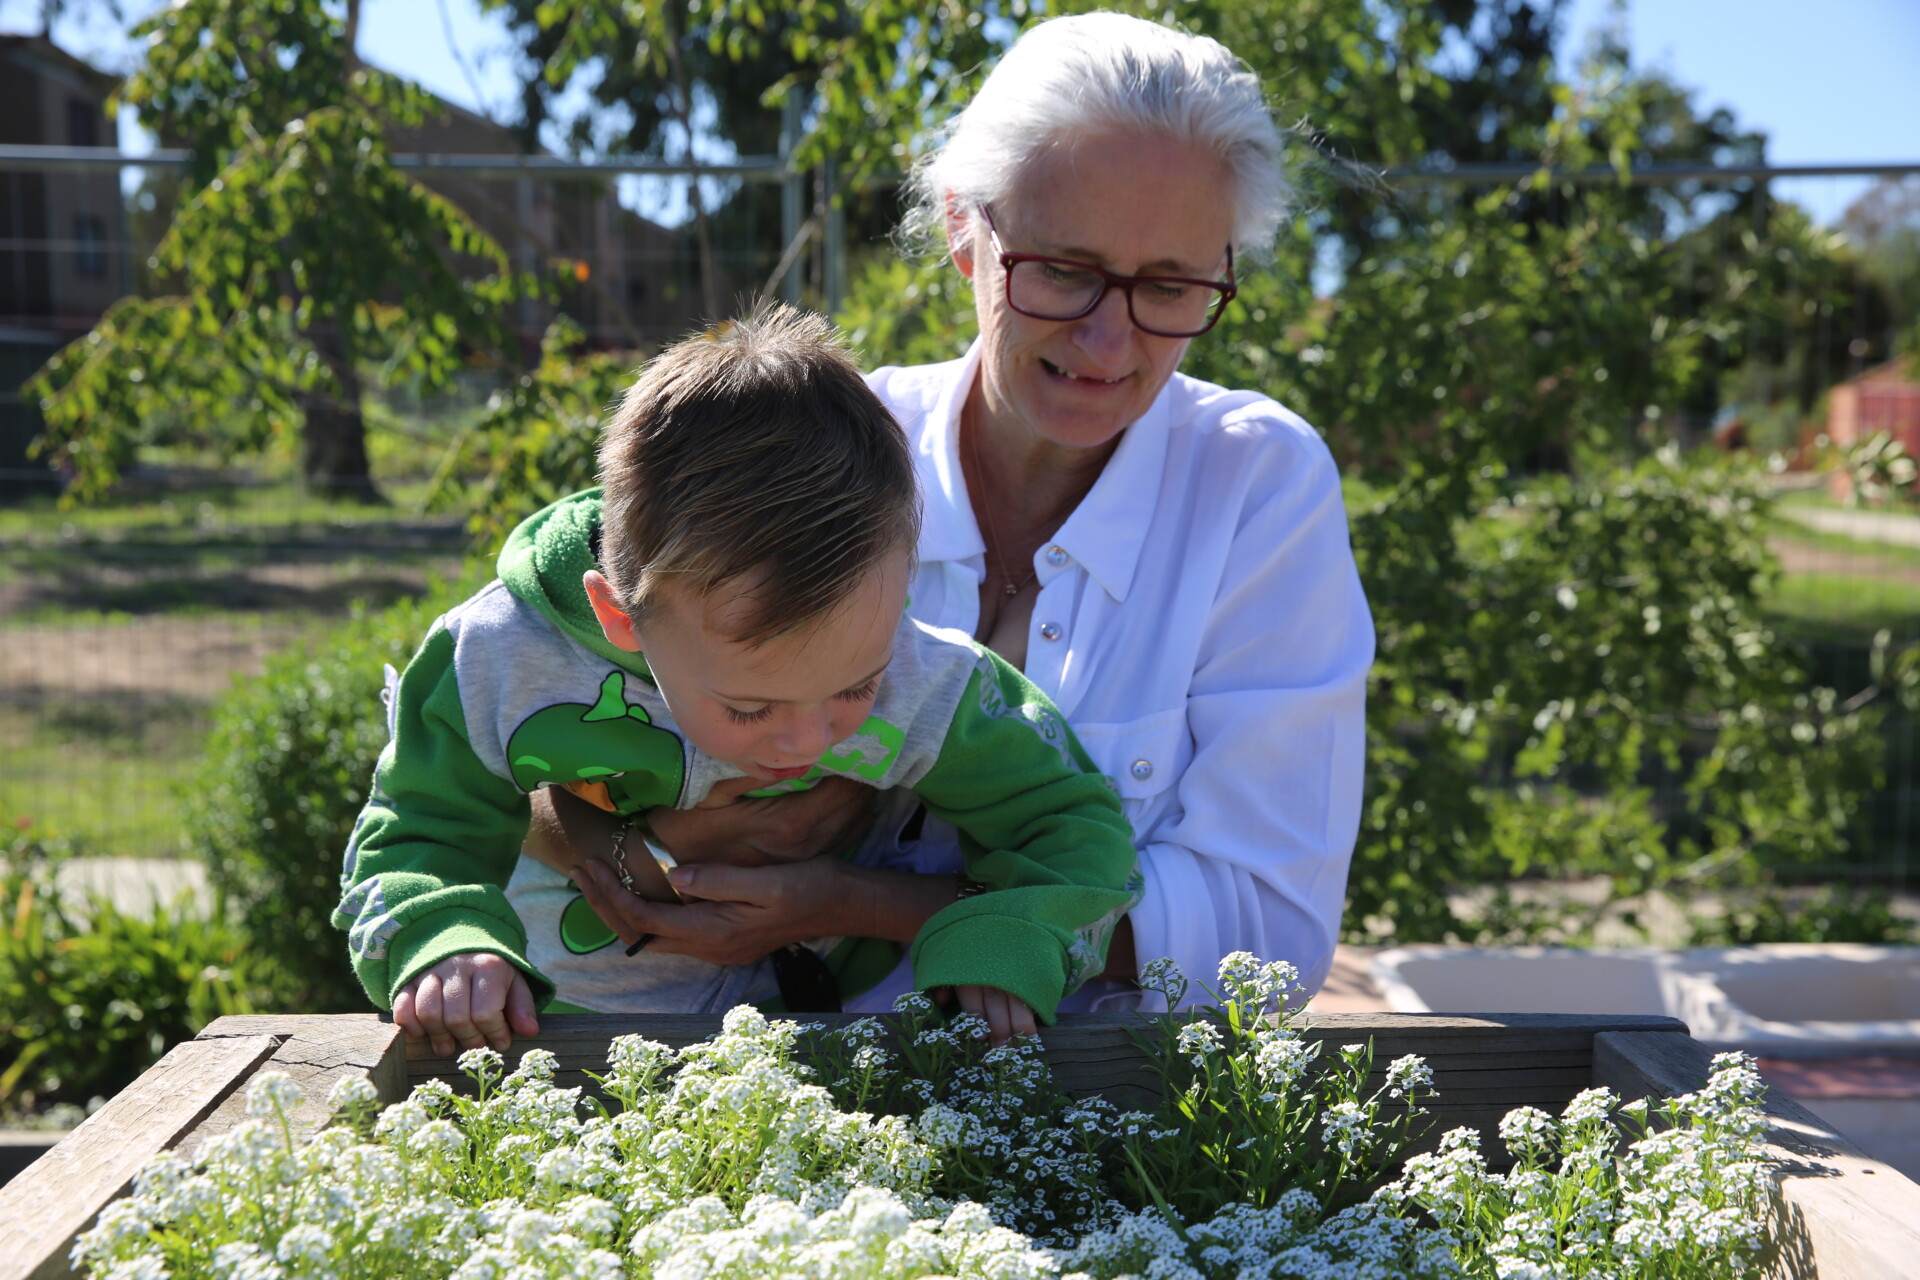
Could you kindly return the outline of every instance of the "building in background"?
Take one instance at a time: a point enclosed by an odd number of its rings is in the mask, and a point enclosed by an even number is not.
[[[169,171],[149,171],[132,211],[115,169],[0,170],[0,495],[57,487],[58,479],[43,460],[28,457],[28,445],[42,430],[41,414],[19,392],[24,382],[60,347],[88,333],[112,302],[141,288],[138,269],[167,225],[177,184]],[[700,291],[686,234],[644,219],[619,203],[610,179],[559,179],[427,171],[416,174],[424,184],[458,205],[504,248],[514,269],[556,281],[554,301],[526,300],[511,318],[528,357],[558,310],[575,319],[598,348],[637,348],[662,344],[684,334],[698,319]],[[49,146],[111,146],[118,141],[104,106],[119,81],[64,52],[43,36],[0,35],[0,143]],[[510,130],[444,101],[440,112],[417,127],[392,130],[388,139],[395,154],[516,155],[521,149]]]
[[[1910,456],[1920,458],[1920,370],[1911,359],[1899,358],[1870,369],[1830,389],[1827,434],[1836,446],[1850,447],[1883,432],[1902,444]]]
[[[421,182],[460,207],[507,251],[514,270],[544,272],[561,281],[556,303],[523,301],[514,320],[524,342],[533,347],[558,309],[580,324],[596,347],[624,348],[663,343],[681,335],[695,322],[699,295],[693,266],[694,256],[684,234],[644,219],[619,203],[610,180],[460,174],[416,170]],[[470,111],[443,101],[440,112],[417,127],[391,129],[387,139],[394,154],[517,155],[522,151],[510,130]]]
[[[21,397],[20,386],[59,347],[88,332],[110,304],[131,290],[132,276],[126,250],[125,209],[117,172],[108,169],[53,173],[0,170],[0,493],[54,487],[56,479],[43,461],[28,458],[27,445],[41,431],[40,412]],[[110,146],[116,141],[104,105],[118,81],[64,52],[42,36],[0,36],[0,143],[65,146]]]

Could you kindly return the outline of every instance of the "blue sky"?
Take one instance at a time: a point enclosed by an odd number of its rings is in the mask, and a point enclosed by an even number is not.
[[[1636,63],[1662,68],[1698,93],[1701,106],[1727,105],[1745,126],[1766,131],[1775,162],[1920,161],[1920,0],[1829,0],[1814,6],[1782,0],[1639,0],[1625,7],[1630,44]],[[481,16],[474,0],[364,0],[361,54],[376,64],[409,76],[451,101],[504,116],[513,108],[512,50],[500,25]],[[109,66],[126,66],[132,49],[122,34],[100,23],[64,22],[55,34],[69,49]],[[1834,219],[1867,183],[1860,179],[1808,179],[1781,188],[1825,220]],[[1589,31],[1613,15],[1613,0],[1573,0],[1564,55],[1571,67]],[[41,0],[0,0],[0,31],[37,30]],[[661,217],[663,192],[649,189],[640,201]],[[156,0],[127,0],[126,9],[151,12]],[[455,46],[473,74],[463,73]]]

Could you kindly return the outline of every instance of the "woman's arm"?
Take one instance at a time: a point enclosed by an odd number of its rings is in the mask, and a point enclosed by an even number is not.
[[[628,945],[649,936],[648,948],[720,964],[750,963],[785,945],[820,936],[864,936],[909,943],[929,918],[957,900],[957,877],[856,866],[832,857],[752,868],[713,864],[677,867],[670,879],[686,903],[651,901],[626,891],[609,862],[587,857],[570,872],[590,904]]]
[[[1259,457],[1243,466],[1250,479],[1199,646],[1187,696],[1187,723],[1194,749],[1169,817],[1141,835],[1146,894],[1131,915],[1134,949],[1140,957],[1171,956],[1191,978],[1212,980],[1219,958],[1236,950],[1293,962],[1310,992],[1324,980],[1339,933],[1345,885],[1360,816],[1365,750],[1364,686],[1373,655],[1373,628],[1352,556],[1338,477],[1326,448],[1303,431],[1263,442]]]
[[[863,838],[872,821],[872,790],[843,778],[828,778],[809,791],[774,798],[744,799],[713,809],[677,810],[657,807],[647,815],[656,840],[685,865],[728,863],[741,866],[775,865],[809,859],[824,851],[845,847]],[[556,788],[542,788],[534,794],[524,853],[572,879],[598,915],[630,942],[647,931],[633,911],[636,900],[613,871],[613,842],[621,819]],[[670,902],[673,897],[650,859],[633,856],[638,846],[632,846],[626,862],[644,896]],[[802,931],[776,945],[828,932]]]

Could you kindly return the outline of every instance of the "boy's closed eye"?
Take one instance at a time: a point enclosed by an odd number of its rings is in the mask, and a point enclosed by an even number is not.
[[[730,706],[725,707],[726,714],[734,723],[745,725],[763,722],[772,715],[772,704],[763,704],[757,708],[749,710]],[[871,698],[876,694],[880,677],[876,675],[859,686],[845,690],[833,696],[838,700],[845,702],[860,702]]]

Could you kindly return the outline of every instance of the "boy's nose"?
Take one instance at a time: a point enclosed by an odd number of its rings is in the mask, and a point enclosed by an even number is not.
[[[797,763],[817,760],[835,742],[833,716],[830,708],[822,707],[816,709],[801,711],[789,717],[776,741],[778,748]]]

